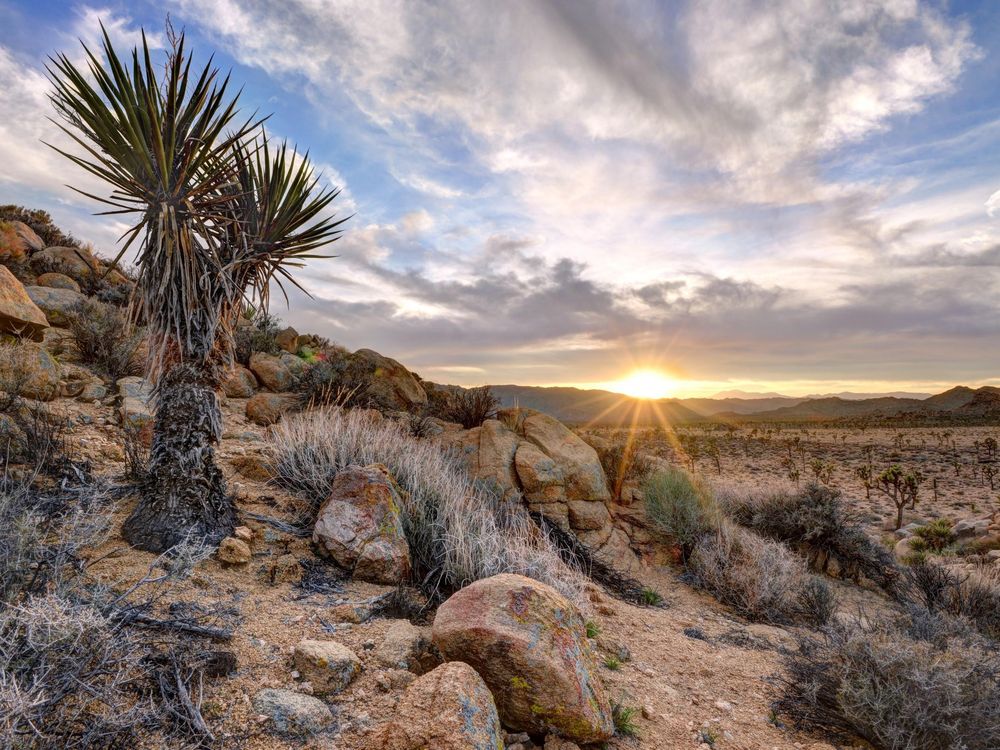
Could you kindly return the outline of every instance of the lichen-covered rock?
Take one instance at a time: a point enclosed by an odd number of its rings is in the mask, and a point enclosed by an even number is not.
[[[37,286],[27,286],[25,290],[33,303],[44,313],[49,324],[53,326],[64,327],[68,326],[69,318],[73,311],[87,299],[83,294],[67,289]]]
[[[9,334],[37,341],[42,341],[44,331],[50,326],[45,314],[31,298],[22,284],[5,266],[0,265],[0,333]]]
[[[253,699],[254,710],[268,717],[274,724],[276,730],[284,735],[306,736],[318,733],[329,726],[333,720],[333,716],[327,706],[317,698],[293,691],[281,689],[265,689],[258,692]]]
[[[290,394],[260,392],[256,394],[247,401],[245,408],[245,414],[248,419],[258,425],[265,426],[278,422],[284,414],[292,410],[296,403],[295,397]]]
[[[67,289],[78,293],[82,290],[79,285],[75,280],[64,274],[51,272],[39,275],[36,280],[37,286],[61,289]]]
[[[329,555],[338,565],[352,571],[355,577],[361,580],[387,584],[397,584],[409,575],[411,563],[409,548],[403,531],[400,499],[396,485],[384,467],[375,465],[368,467],[350,466],[338,473],[332,485],[330,495],[319,510],[312,538],[323,554]]]
[[[299,642],[294,649],[294,664],[303,679],[310,682],[315,693],[322,696],[333,695],[342,691],[361,671],[361,662],[351,649],[337,642],[307,639]]]
[[[382,642],[374,650],[373,656],[383,667],[408,670],[418,674],[423,674],[439,664],[441,660],[436,648],[433,644],[430,627],[417,627],[406,620],[397,620],[387,630]]]
[[[391,721],[375,732],[368,746],[376,750],[498,750],[504,749],[503,735],[494,701],[487,686],[473,668],[462,662],[454,661],[442,665],[415,680],[407,689],[395,710]]]
[[[439,608],[432,627],[433,640],[446,659],[462,659],[481,675],[494,696],[501,719],[508,728],[540,734],[550,730],[576,742],[600,742],[610,738],[614,730],[608,696],[597,677],[595,658],[582,617],[575,606],[547,585],[522,576],[505,574],[477,581],[456,593]]]
[[[382,408],[393,411],[412,411],[427,404],[427,394],[412,373],[396,360],[384,356],[370,349],[362,349],[351,354],[348,366],[348,372],[352,378],[359,380],[370,378],[370,384],[365,395]]]
[[[222,389],[226,396],[230,398],[250,398],[256,393],[257,385],[257,380],[253,372],[239,364],[235,364],[228,378],[223,382]]]

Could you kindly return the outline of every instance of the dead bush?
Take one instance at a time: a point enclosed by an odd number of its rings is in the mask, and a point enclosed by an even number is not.
[[[143,340],[143,333],[132,326],[123,312],[117,307],[88,298],[67,315],[69,331],[76,349],[83,361],[114,382],[121,377],[141,374],[143,367],[139,350]]]
[[[706,534],[695,544],[688,563],[688,577],[697,586],[706,590],[750,620],[780,624],[797,622],[818,625],[828,621],[834,610],[833,594],[825,582],[809,575],[802,560],[781,543],[762,537],[751,531],[724,520],[716,532]]]
[[[968,630],[961,623],[919,608],[906,614],[872,619],[863,617],[829,627],[821,638],[805,640],[798,651],[786,654],[787,675],[783,693],[775,707],[779,714],[789,717],[797,727],[827,733],[848,741],[859,737],[886,750],[989,750],[1000,746],[1000,657],[995,644]]]
[[[966,573],[957,573],[937,563],[924,560],[907,567],[903,595],[906,600],[934,612],[939,612],[966,619],[982,634],[992,639],[1000,641],[1000,583],[993,578],[978,572]]]
[[[432,415],[447,421],[461,424],[465,430],[480,426],[488,419],[496,417],[500,402],[489,386],[483,386],[478,388],[466,389],[459,389],[448,391],[446,396],[438,406],[438,411]]]

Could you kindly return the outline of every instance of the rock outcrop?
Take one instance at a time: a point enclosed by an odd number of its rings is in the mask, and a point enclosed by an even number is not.
[[[320,508],[313,532],[313,541],[323,553],[329,556],[340,566],[353,572],[355,578],[376,583],[397,584],[408,576],[411,564],[409,548],[403,531],[400,498],[396,484],[383,466],[375,465],[367,467],[350,466],[338,473],[332,485],[329,497]]]
[[[229,376],[223,383],[222,388],[227,397],[232,398],[250,398],[255,394],[257,387],[257,380],[252,371],[238,364],[233,367]]]
[[[446,430],[437,438],[464,462],[471,475],[492,484],[508,497],[521,496],[531,512],[537,512],[562,529],[575,533],[597,559],[626,573],[634,574],[640,566],[625,526],[618,528],[612,510],[613,500],[597,452],[559,421],[543,413],[526,409],[501,411],[497,419],[486,420],[481,427],[459,431]]]
[[[523,576],[505,574],[477,581],[453,595],[438,610],[432,628],[434,641],[446,659],[462,659],[480,674],[493,694],[503,724],[511,729],[543,734],[549,730],[576,742],[600,742],[610,738],[614,730],[609,699],[597,675],[594,652],[586,636],[585,622],[576,607],[550,587]]]
[[[370,745],[375,750],[500,750],[504,748],[503,734],[494,701],[484,681],[471,666],[465,663],[454,661],[442,665],[414,681],[406,690],[396,709],[393,720],[375,732]]]

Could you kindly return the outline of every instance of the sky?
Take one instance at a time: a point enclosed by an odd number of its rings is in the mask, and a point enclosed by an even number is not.
[[[352,349],[366,347],[398,359],[429,381],[469,385],[509,383],[613,388],[636,369],[656,371],[670,396],[700,396],[733,389],[794,395],[843,391],[940,391],[957,384],[1000,384],[1000,3],[837,0],[699,0],[692,2],[593,0],[282,0],[167,0],[96,4],[0,1],[0,200],[47,209],[58,224],[111,256],[126,223],[92,215],[100,206],[65,187],[103,188],[41,142],[65,142],[51,121],[44,68],[47,54],[81,55],[80,40],[96,45],[99,19],[122,50],[136,43],[140,27],[161,47],[166,12],[185,31],[199,62],[211,55],[243,85],[243,108],[272,114],[267,130],[308,152],[326,184],[338,186],[337,215],[351,216],[329,259],[311,262],[298,277],[312,297],[290,291],[290,308],[278,296],[271,311],[301,331],[319,333]]]

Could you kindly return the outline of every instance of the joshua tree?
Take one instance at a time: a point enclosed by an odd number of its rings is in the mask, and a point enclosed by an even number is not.
[[[87,153],[83,156],[59,152],[112,186],[110,197],[88,196],[113,207],[106,213],[138,214],[116,261],[138,240],[137,280],[131,307],[133,316],[144,321],[151,340],[147,375],[155,386],[156,412],[150,456],[150,478],[135,509],[122,528],[125,539],[146,550],[163,551],[189,535],[216,542],[232,530],[236,513],[215,460],[213,447],[221,437],[221,413],[215,392],[232,362],[232,329],[246,299],[258,299],[265,308],[271,281],[292,280],[287,269],[339,235],[338,222],[322,216],[337,191],[319,191],[308,161],[291,158],[286,148],[269,149],[258,117],[239,118],[238,99],[210,62],[193,74],[183,35],[173,36],[164,74],[157,76],[145,38],[127,61],[119,57],[105,31],[102,59],[85,47],[88,71],[80,71],[64,54],[51,59],[52,102],[66,125],[61,127]]]
[[[892,465],[877,477],[874,487],[892,499],[897,510],[896,529],[901,528],[903,519],[903,510],[908,503],[915,509],[919,486],[923,481],[923,475],[918,471],[906,472],[898,465]]]

